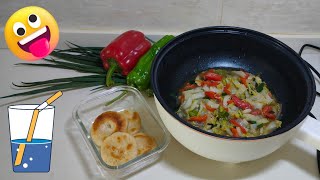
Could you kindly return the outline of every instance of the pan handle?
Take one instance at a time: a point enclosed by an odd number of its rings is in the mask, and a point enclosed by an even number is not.
[[[304,44],[300,49],[299,54],[301,58],[303,50],[306,48],[304,47],[310,47],[315,49],[320,50],[320,47],[315,46],[310,44]],[[311,70],[314,71],[314,72],[320,79],[320,73],[311,65],[306,61],[304,59],[304,61]],[[318,150],[317,151],[318,170],[320,174],[320,151]],[[313,117],[315,119],[316,119],[314,115],[310,112],[309,115]],[[320,93],[316,91],[317,96],[320,96]],[[318,147],[317,149],[319,149]]]
[[[299,55],[302,59],[302,53],[306,47],[312,48],[320,51],[320,47],[315,46],[310,44],[304,44],[300,49],[298,55],[299,53]],[[318,75],[318,78],[320,78],[320,74],[311,64],[304,60],[303,60],[304,62],[307,66],[309,68],[314,72],[317,77]],[[319,96],[320,96],[320,92],[315,91],[317,92],[315,93]]]
[[[319,121],[315,119],[310,116],[307,116],[299,130],[296,136],[296,138],[301,140],[308,144],[312,145],[314,147],[319,150],[320,150],[320,130],[319,132],[320,125],[320,121]]]

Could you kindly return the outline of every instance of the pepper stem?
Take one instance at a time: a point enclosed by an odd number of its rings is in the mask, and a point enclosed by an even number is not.
[[[112,76],[113,74],[119,67],[115,60],[111,59],[107,62],[109,62],[109,67],[106,77],[106,86],[109,87],[113,85],[114,85],[114,81],[112,80]]]

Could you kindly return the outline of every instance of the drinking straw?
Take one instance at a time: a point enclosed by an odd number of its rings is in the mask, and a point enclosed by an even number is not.
[[[46,108],[46,107],[61,96],[62,96],[62,92],[60,91],[58,91],[44,102],[35,108],[33,112],[32,118],[30,124],[28,133],[27,137],[26,142],[31,142],[32,140],[36,124],[38,117],[39,112]],[[19,166],[21,163],[24,153],[26,145],[27,144],[19,144],[19,150],[16,156],[15,162],[14,166]]]

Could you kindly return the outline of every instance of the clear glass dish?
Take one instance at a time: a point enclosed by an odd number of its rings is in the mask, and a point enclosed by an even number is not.
[[[89,96],[84,100],[81,101],[75,108],[73,112],[73,117],[89,149],[93,155],[104,176],[111,176],[119,178],[126,176],[140,170],[156,161],[161,155],[165,148],[167,147],[170,140],[170,135],[162,122],[149,106],[140,92],[135,88],[128,86],[118,86]],[[145,154],[139,156],[126,163],[119,166],[110,166],[103,161],[100,155],[100,149],[92,140],[90,134],[90,129],[92,124],[97,116],[106,111],[120,111],[128,109],[138,112],[141,118],[142,131],[153,137],[156,141],[157,147],[151,151]]]

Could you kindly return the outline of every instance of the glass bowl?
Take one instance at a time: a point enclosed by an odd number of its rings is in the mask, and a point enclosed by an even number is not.
[[[81,101],[75,108],[73,112],[73,117],[89,149],[93,155],[96,161],[98,166],[102,168],[102,172],[104,176],[111,176],[119,178],[129,175],[153,163],[159,158],[166,147],[167,147],[170,140],[170,135],[162,122],[149,106],[140,92],[135,88],[128,86],[118,86],[89,96],[84,100]],[[103,161],[100,154],[100,148],[91,140],[90,131],[92,124],[97,116],[106,111],[121,111],[126,109],[132,110],[138,112],[141,118],[141,131],[153,137],[157,143],[157,147],[145,154],[138,156],[124,164],[117,166],[110,166]]]

